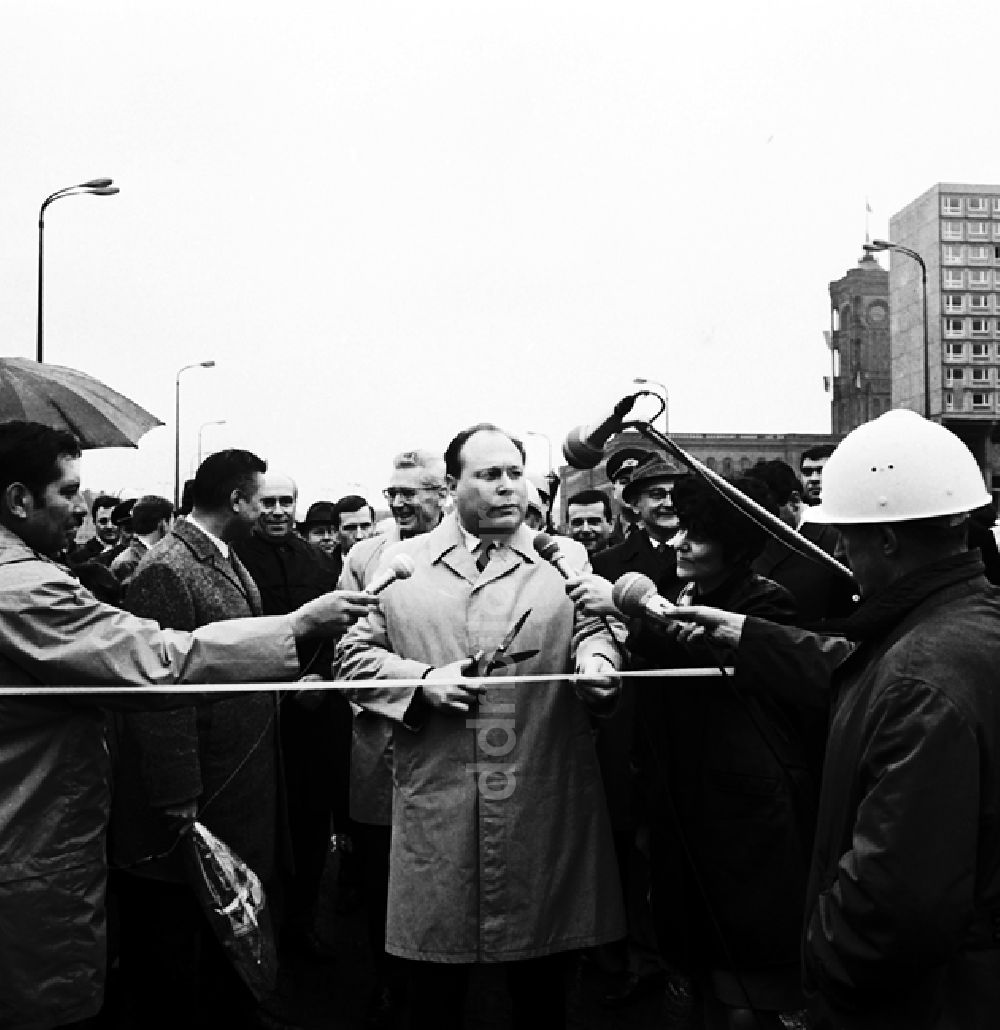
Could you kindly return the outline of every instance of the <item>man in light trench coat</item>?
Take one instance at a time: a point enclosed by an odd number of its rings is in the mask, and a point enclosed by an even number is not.
[[[386,548],[382,567],[402,552],[414,559],[415,571],[380,594],[380,606],[340,641],[335,674],[350,679],[424,679],[421,687],[374,688],[368,706],[394,720],[394,797],[386,951],[411,960],[411,1027],[460,1028],[470,970],[474,963],[505,963],[516,1028],[565,1026],[565,954],[624,936],[624,922],[610,829],[588,716],[611,713],[616,701],[621,653],[611,625],[576,614],[559,572],[534,552],[532,531],[522,525],[526,503],[523,446],[495,426],[482,424],[460,432],[445,451],[447,480],[456,509],[432,531]],[[538,651],[508,671],[528,675],[580,672],[584,680],[506,684],[502,674],[487,686],[461,682],[476,663],[469,657],[495,648],[520,615],[531,609],[509,652]],[[584,548],[567,539],[560,546],[573,569],[588,568]]]

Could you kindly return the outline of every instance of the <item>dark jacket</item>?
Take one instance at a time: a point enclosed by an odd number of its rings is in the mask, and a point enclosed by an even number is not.
[[[831,720],[814,858],[808,887],[803,957],[806,987],[814,993],[819,1027],[855,1030],[990,1030],[1000,1025],[1000,691],[996,688],[1000,654],[1000,595],[986,583],[976,552],[939,561],[899,580],[866,602],[843,628],[860,643],[833,675]],[[838,657],[834,642],[748,620],[740,650],[759,666],[780,653],[785,675],[809,668],[819,684]]]
[[[281,812],[279,805],[280,755],[276,728],[277,700],[273,693],[255,692],[166,712],[131,714],[119,719],[120,758],[112,818],[112,859],[134,874],[181,881],[184,871],[174,857],[147,861],[170,850],[178,837],[158,809],[197,798],[200,821],[241,856],[266,882],[275,872],[276,834]],[[189,630],[213,622],[262,614],[259,594],[246,570],[229,564],[202,530],[187,520],[178,523],[157,547],[146,555],[128,586],[125,603],[128,610],[172,628]]]
[[[851,581],[816,561],[799,554],[777,539],[769,538],[763,551],[753,563],[754,571],[786,588],[795,598],[797,610],[797,624],[810,627],[824,620],[846,617],[854,608],[857,588]],[[835,555],[839,535],[833,526],[806,522],[798,529],[802,536],[831,555]]]
[[[639,719],[648,731],[647,777],[654,786],[656,816],[653,829],[653,901],[662,947],[675,962],[690,970],[720,969],[771,972],[786,991],[794,992],[798,981],[798,957],[804,895],[814,823],[824,725],[821,707],[806,708],[771,695],[756,676],[739,673],[734,678],[671,679],[664,689],[648,695]],[[794,619],[794,604],[787,591],[743,566],[715,591],[698,597],[696,602],[786,622]],[[727,662],[727,657],[663,642],[660,659],[665,667],[710,667]]]

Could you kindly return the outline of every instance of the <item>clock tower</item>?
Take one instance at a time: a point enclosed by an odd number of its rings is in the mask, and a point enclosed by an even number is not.
[[[825,335],[831,354],[831,371],[828,387],[831,391],[831,427],[834,435],[845,435],[859,425],[880,415],[890,407],[890,354],[888,272],[879,265],[871,254],[866,253],[844,277],[829,284],[831,304],[831,329]]]

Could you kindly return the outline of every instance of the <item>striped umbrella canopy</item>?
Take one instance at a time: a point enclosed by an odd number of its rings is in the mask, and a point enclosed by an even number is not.
[[[140,438],[151,429],[164,423],[141,407],[95,378],[77,370],[18,357],[0,357],[0,421],[27,420],[70,431],[76,435],[82,448],[93,449],[108,447],[136,447]]]

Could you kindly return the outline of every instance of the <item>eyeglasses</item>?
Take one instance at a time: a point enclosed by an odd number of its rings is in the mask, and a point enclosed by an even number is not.
[[[650,500],[657,503],[672,499],[672,491],[661,487],[655,487],[650,489],[640,491],[640,495],[646,497]]]
[[[384,497],[391,505],[397,497],[401,503],[409,503],[415,500],[418,493],[427,490],[436,490],[439,488],[433,487],[409,488],[400,488],[390,487],[381,491]]]

